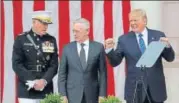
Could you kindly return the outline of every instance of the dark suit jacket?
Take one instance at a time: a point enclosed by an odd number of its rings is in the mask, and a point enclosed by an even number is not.
[[[59,93],[61,93],[63,95],[68,97],[69,103],[80,103],[81,100],[84,92],[86,97],[87,103],[97,103],[98,100],[98,96],[106,96],[106,90],[107,82],[106,84],[107,75],[106,70],[105,53],[104,48],[102,44],[94,41],[90,41],[89,44],[89,50],[88,57],[87,66],[85,70],[83,69],[81,64],[77,50],[77,46],[76,42],[69,43],[69,44],[64,47],[61,60],[58,77],[58,85]]]
[[[118,49],[110,51],[107,55],[110,62],[113,67],[114,65],[114,67],[120,64],[123,58],[124,57],[125,57],[127,66],[126,74],[125,89],[125,99],[130,103],[133,98],[134,91],[135,87],[136,80],[138,80],[142,74],[143,76],[144,74],[144,80],[145,86],[149,88],[152,98],[154,101],[159,102],[166,100],[167,97],[166,92],[165,77],[163,72],[162,57],[166,60],[170,62],[174,60],[174,52],[172,48],[165,48],[160,56],[156,62],[153,67],[147,69],[145,73],[141,72],[141,70],[135,66],[137,62],[141,56],[142,55],[140,50],[138,44],[135,33],[134,32],[130,32],[126,35],[121,35],[123,36],[119,37],[117,48]],[[165,34],[162,32],[154,30],[148,29],[148,43],[152,42],[153,41],[157,41],[161,38],[159,37],[165,37]],[[144,94],[143,97],[143,101],[145,97],[145,95]]]
[[[45,35],[41,37],[35,36],[34,37],[34,32],[31,30],[27,32],[25,32],[21,35],[17,36],[17,38],[16,38],[13,46],[12,65],[14,71],[18,77],[18,89],[17,93],[19,98],[32,98],[40,99],[45,97],[45,95],[53,92],[53,80],[52,82],[53,77],[57,74],[58,64],[58,59],[56,39],[48,34]],[[48,61],[47,59],[47,63],[42,62],[42,56],[41,58],[39,54],[38,56],[37,50],[34,47],[32,43],[28,40],[26,36],[28,34],[30,34],[35,43],[41,48],[42,48],[42,44],[48,41],[54,45],[54,52],[50,53],[48,52],[44,52],[41,50],[43,52],[44,58],[49,57]],[[26,80],[34,80],[36,79],[45,79],[47,82],[47,84],[43,91],[37,91],[33,89],[30,89],[28,92],[27,90],[28,86],[24,84],[28,81]],[[44,71],[38,72],[34,71],[35,68],[36,70],[37,65],[41,65],[43,70]],[[37,38],[39,38],[39,41],[37,41]]]

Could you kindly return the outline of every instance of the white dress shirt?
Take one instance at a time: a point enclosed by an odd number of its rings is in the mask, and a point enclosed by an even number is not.
[[[87,63],[88,58],[89,44],[89,39],[83,42],[85,44],[83,48],[84,48],[85,52],[86,60]],[[81,47],[81,43],[77,42],[77,47],[78,55],[80,56]]]
[[[147,49],[148,43],[148,32],[146,28],[141,32],[141,33],[143,36],[142,37],[144,41],[146,47]],[[139,44],[139,35],[140,33],[135,33],[138,44]]]

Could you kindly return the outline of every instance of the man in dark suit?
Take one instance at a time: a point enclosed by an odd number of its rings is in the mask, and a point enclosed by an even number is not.
[[[106,39],[105,44],[107,56],[112,66],[116,66],[120,64],[123,58],[125,57],[127,66],[126,74],[125,89],[125,98],[127,102],[127,103],[162,103],[167,99],[166,90],[165,77],[163,71],[162,58],[163,58],[169,62],[173,61],[174,59],[174,52],[169,42],[168,38],[166,38],[164,33],[156,30],[149,29],[146,27],[147,21],[147,17],[145,11],[141,9],[135,9],[129,14],[129,18],[130,24],[132,31],[128,32],[125,36],[125,34],[120,37],[119,37],[117,46],[116,50],[111,49],[114,47],[114,43],[112,39]],[[147,47],[149,43],[153,42],[151,41],[159,41],[167,43],[167,45],[153,67],[149,68],[144,72],[143,72],[138,68],[135,66],[140,57]],[[136,81],[140,80],[141,75],[143,78],[147,93],[149,94],[150,102],[147,98],[147,96],[141,82],[136,86]],[[135,93],[134,93],[137,88],[137,93],[141,93],[140,97],[138,94],[138,101],[139,99],[143,102],[136,101],[137,100],[135,97],[135,102],[134,101],[134,97]]]
[[[53,92],[53,80],[52,82],[53,77],[57,74],[58,64],[58,59],[57,48],[56,39],[52,36],[47,33],[48,24],[52,24],[51,17],[51,12],[43,11],[35,11],[32,16],[32,22],[33,22],[31,30],[23,33],[22,34],[17,36],[15,40],[13,48],[12,63],[13,70],[14,70],[18,78],[18,93],[17,91],[19,103],[40,103],[40,99],[44,99],[45,95]]]
[[[107,75],[106,71],[105,52],[104,48],[102,44],[94,41],[90,41],[89,38],[89,28],[90,26],[89,21],[83,18],[82,18],[75,20],[73,24],[73,31],[75,39],[75,41],[70,43],[65,46],[63,50],[58,76],[58,87],[59,91],[63,96],[63,101],[66,103],[96,103],[106,96]]]

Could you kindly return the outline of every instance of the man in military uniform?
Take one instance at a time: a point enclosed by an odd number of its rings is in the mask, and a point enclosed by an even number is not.
[[[21,35],[17,36],[16,40],[15,40],[13,48],[12,63],[13,69],[18,77],[18,97],[19,103],[40,103],[40,99],[44,99],[45,95],[53,92],[53,83],[52,78],[56,75],[58,67],[58,59],[56,39],[52,36],[51,36],[46,32],[48,27],[49,26],[47,25],[52,23],[50,13],[51,15],[51,12],[43,11],[35,11],[32,16],[32,28],[30,31],[22,33]]]

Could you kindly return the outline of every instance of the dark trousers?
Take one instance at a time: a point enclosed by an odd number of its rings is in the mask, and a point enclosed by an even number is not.
[[[149,96],[151,103],[164,103],[162,102],[157,102],[153,101],[150,93],[149,88],[147,88],[147,92]],[[148,100],[148,98],[146,96],[144,103],[150,103]]]
[[[81,103],[88,103],[86,101],[85,94],[84,92],[83,95]]]
[[[147,88],[147,93],[149,97],[150,101],[150,102],[149,101],[147,97],[147,94],[144,101],[142,102],[142,93],[141,95],[142,91],[142,87],[143,88],[141,84],[140,83],[137,87],[137,92],[136,90],[137,93],[135,99],[135,103],[163,103],[164,102],[157,102],[153,101],[153,100],[150,93],[149,88]],[[132,102],[126,102],[129,103],[134,103]]]

